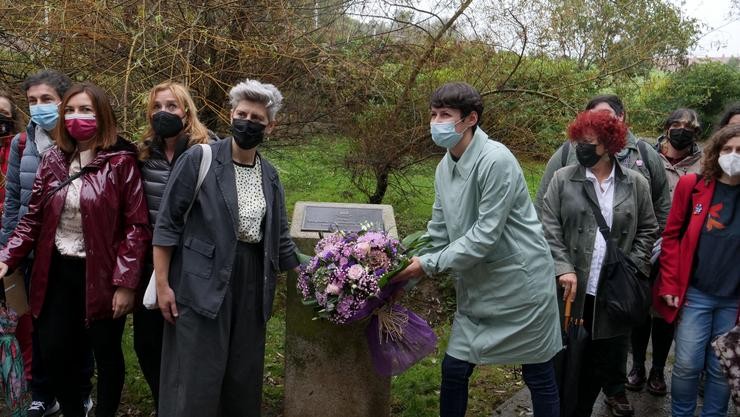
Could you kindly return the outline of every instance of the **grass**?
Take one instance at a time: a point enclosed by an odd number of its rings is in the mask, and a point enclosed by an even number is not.
[[[273,146],[264,150],[265,155],[277,169],[286,192],[286,202],[290,218],[295,201],[365,202],[365,196],[353,188],[342,165],[342,157],[349,149],[348,144],[340,138],[321,137],[302,144],[286,146]],[[397,417],[430,417],[438,415],[440,367],[449,335],[452,313],[454,309],[454,291],[449,281],[443,279],[438,281],[427,280],[408,295],[407,300],[412,308],[431,322],[439,338],[438,350],[404,373],[392,379],[392,416]],[[384,202],[393,206],[400,235],[424,228],[430,216],[434,197],[433,177],[437,160],[430,160],[413,168],[407,177],[413,192],[403,192],[391,186]],[[282,415],[283,387],[284,310],[285,286],[279,284],[274,316],[269,322],[266,348],[263,405],[264,417],[278,417]],[[468,415],[474,417],[491,415],[493,409],[516,391],[523,387],[519,369],[507,366],[484,366],[476,368],[471,379]],[[128,416],[149,416],[153,409],[148,387],[141,373],[134,353],[129,320],[124,341],[127,367],[126,385],[120,414]],[[544,168],[543,163],[524,161],[521,165],[532,197],[534,195]]]

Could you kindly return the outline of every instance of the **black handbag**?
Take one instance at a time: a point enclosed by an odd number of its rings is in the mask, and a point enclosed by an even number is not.
[[[649,279],[640,272],[636,265],[617,245],[616,240],[610,240],[610,229],[607,225],[599,207],[587,194],[587,199],[596,219],[600,231],[606,242],[606,251],[600,274],[598,292],[599,303],[605,307],[606,313],[610,320],[628,326],[643,324],[648,314],[652,299]]]

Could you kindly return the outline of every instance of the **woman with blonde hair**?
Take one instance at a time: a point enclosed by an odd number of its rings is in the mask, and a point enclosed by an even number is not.
[[[154,226],[163,193],[169,179],[171,170],[180,155],[193,145],[209,142],[209,138],[213,136],[199,120],[194,102],[187,87],[174,81],[166,81],[153,87],[150,91],[145,114],[149,124],[140,147],[140,157],[143,185],[149,211],[149,220]],[[160,364],[162,344],[163,318],[159,310],[150,310],[140,307],[134,314],[134,346],[142,372],[152,392],[154,404],[158,404]],[[142,271],[141,288],[146,288],[153,269],[150,248],[147,252],[148,256]]]

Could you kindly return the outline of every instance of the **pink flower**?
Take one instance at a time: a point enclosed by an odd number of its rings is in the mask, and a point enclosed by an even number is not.
[[[365,275],[365,271],[363,267],[360,264],[356,264],[349,268],[348,273],[348,277],[353,280],[358,280],[364,276]]]
[[[359,242],[355,247],[355,252],[357,256],[361,259],[367,256],[370,252],[371,251],[371,247],[369,243],[365,242]]]

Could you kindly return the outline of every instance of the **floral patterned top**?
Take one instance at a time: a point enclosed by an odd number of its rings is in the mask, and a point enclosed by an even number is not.
[[[82,227],[82,221],[80,209],[80,188],[82,184],[82,178],[77,178],[68,184],[65,203],[63,211],[59,220],[55,236],[55,246],[62,255],[84,258],[86,257],[84,237]],[[83,166],[91,162],[95,155],[93,150],[88,150],[80,153],[78,158],[73,158],[70,164],[69,173],[70,176],[75,174],[81,170]]]

